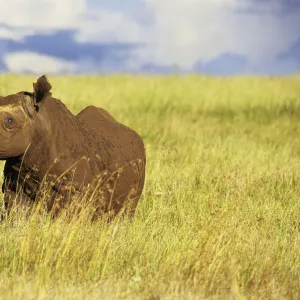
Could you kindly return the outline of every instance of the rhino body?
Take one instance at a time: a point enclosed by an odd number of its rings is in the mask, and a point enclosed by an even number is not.
[[[4,97],[0,97],[0,121],[2,125],[0,129],[0,159],[5,160],[3,189],[4,197],[4,211],[9,212],[12,205],[17,202],[29,206],[38,199],[45,199],[47,211],[56,215],[69,199],[75,194],[82,193],[82,197],[90,198],[96,206],[96,215],[103,213],[111,212],[115,215],[121,211],[128,214],[133,215],[143,190],[145,178],[146,155],[142,139],[134,130],[118,122],[104,109],[90,105],[74,116],[61,101],[52,97],[51,86],[46,77],[42,75],[33,86],[33,93],[24,91]],[[50,185],[45,196],[45,187]]]

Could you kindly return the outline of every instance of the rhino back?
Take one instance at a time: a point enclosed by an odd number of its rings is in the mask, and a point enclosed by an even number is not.
[[[93,146],[94,155],[100,155],[101,159],[101,163],[95,164],[100,166],[100,170],[104,166],[107,171],[111,174],[116,171],[121,167],[122,171],[118,179],[118,184],[114,191],[114,208],[115,212],[120,211],[125,200],[130,199],[130,206],[126,212],[133,215],[142,192],[145,180],[145,173],[146,159],[144,145],[142,139],[135,131],[124,125],[116,121],[109,113],[102,109],[93,106],[89,106],[82,111],[76,116],[85,129],[87,135]],[[105,190],[105,197],[110,197],[111,191]],[[95,169],[95,165],[90,167]]]
[[[84,109],[76,116],[82,123],[85,128],[86,133],[91,141],[93,146],[102,158],[105,165],[112,165],[115,161],[122,162],[127,162],[138,159],[145,160],[145,153],[143,141],[139,135],[132,129],[117,121],[104,109],[93,106],[89,106]]]

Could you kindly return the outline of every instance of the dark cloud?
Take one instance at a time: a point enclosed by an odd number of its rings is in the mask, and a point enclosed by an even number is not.
[[[198,62],[195,66],[194,70],[198,73],[210,74],[231,75],[242,74],[246,72],[247,70],[247,60],[245,57],[235,54],[230,53],[226,53],[221,55],[213,60],[206,63]]]
[[[176,65],[159,65],[152,63],[147,63],[149,64],[145,64],[140,67],[139,72],[144,73],[156,74],[155,73],[169,74],[178,73],[176,72],[180,71]]]
[[[129,59],[135,59],[134,51],[142,45],[130,44],[119,44],[113,43],[107,44],[77,43],[74,39],[74,31],[67,30],[38,35],[29,36],[22,41],[16,41],[5,39],[0,39],[0,72],[7,70],[3,60],[4,56],[12,52],[30,51],[44,55],[48,55],[77,63],[78,67],[77,73],[103,73],[126,72],[133,72],[153,74],[159,73],[163,74],[180,73],[185,73],[185,70],[180,70],[174,65],[158,65],[154,63],[146,63],[137,70],[132,70],[127,64]],[[279,75],[300,72],[300,37],[289,49],[277,57],[276,60],[263,66],[258,70],[249,70],[247,58],[233,53],[226,53],[206,63],[199,62],[195,65],[194,72],[206,74],[233,75],[250,73],[265,74],[275,74]]]
[[[10,40],[0,40],[0,45],[5,43],[6,48],[9,52],[22,51],[30,51],[58,57],[63,59],[75,61],[83,57],[90,57],[96,60],[101,60],[110,57],[117,60],[124,60],[130,55],[131,51],[135,49],[138,45],[126,44],[119,44],[115,43],[109,44],[97,44],[87,43],[81,44],[76,42],[73,37],[75,32],[70,30],[66,30],[60,31],[51,34],[35,35],[26,37],[23,42],[18,42]]]
[[[285,15],[299,11],[299,21],[300,19],[300,1],[298,0],[244,0],[243,4],[245,4],[236,10],[241,13],[266,14]]]
[[[231,53],[223,54],[216,58],[206,63],[198,62],[195,66],[194,71],[198,73],[212,75],[230,76],[247,74],[251,75],[266,75],[281,76],[298,73],[300,72],[300,57],[299,57],[300,52],[297,52],[298,56],[293,56],[296,52],[292,49],[290,49],[290,52],[278,56],[275,60],[262,63],[256,66],[251,66],[248,61],[246,57]],[[300,49],[300,40],[299,42],[298,49]]]
[[[5,39],[0,39],[0,57],[2,57],[2,67],[3,65],[3,56],[8,53],[12,52],[29,51],[45,55],[53,56],[62,59],[75,62],[80,62],[87,71],[91,71],[97,69],[111,69],[116,71],[123,69],[123,65],[128,59],[133,57],[133,51],[142,45],[114,43],[98,44],[86,43],[82,44],[75,41],[73,37],[75,32],[70,30],[65,30],[47,34],[42,34],[26,37],[22,42]]]
[[[278,56],[278,59],[281,60],[289,60],[291,59],[298,63],[300,69],[300,36],[299,39],[294,43],[291,46],[288,50]]]

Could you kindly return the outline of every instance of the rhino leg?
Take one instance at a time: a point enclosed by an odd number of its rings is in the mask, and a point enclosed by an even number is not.
[[[32,206],[33,202],[33,200],[25,194],[17,193],[13,190],[5,189],[4,195],[4,199],[0,218],[2,222],[5,218],[5,216],[8,216],[11,212],[15,207],[18,211],[18,209],[27,210]]]

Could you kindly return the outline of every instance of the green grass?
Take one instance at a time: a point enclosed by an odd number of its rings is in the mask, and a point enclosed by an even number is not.
[[[178,77],[107,76],[103,77],[50,77],[54,96],[60,98],[75,113],[92,104],[105,108],[117,119],[139,132],[144,140],[147,153],[147,175],[144,193],[133,222],[127,220],[108,226],[101,221],[91,224],[81,219],[68,223],[63,218],[53,221],[33,217],[28,222],[21,217],[0,225],[0,299],[218,299],[300,299],[300,77],[274,78],[212,78],[196,76]],[[0,76],[0,94],[4,95],[26,89],[31,90],[34,77]]]

